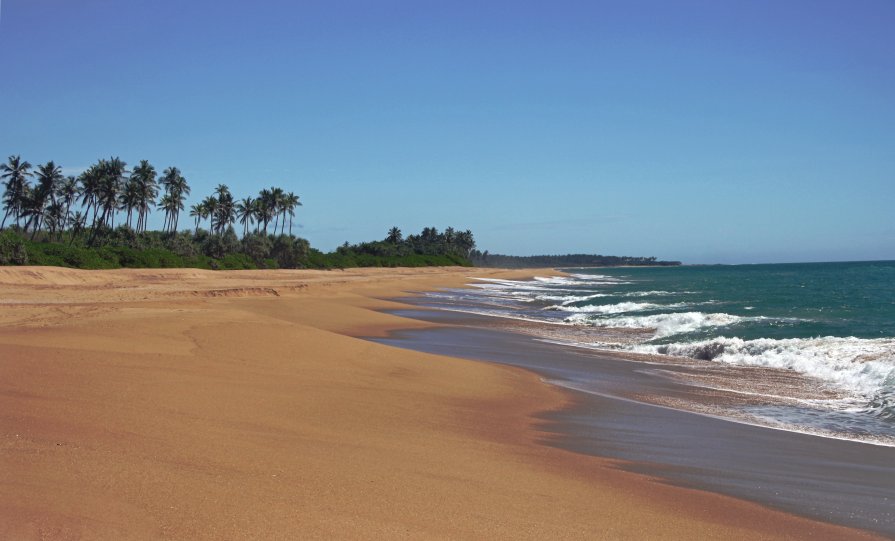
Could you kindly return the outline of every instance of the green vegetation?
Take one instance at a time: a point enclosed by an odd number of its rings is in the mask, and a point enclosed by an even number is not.
[[[169,233],[150,231],[138,234],[122,226],[114,230],[96,236],[102,244],[90,245],[76,239],[70,232],[64,235],[61,242],[42,235],[33,240],[18,231],[8,230],[0,233],[0,265],[33,265],[60,266],[85,269],[142,268],[180,268],[184,267],[210,269],[299,268],[307,266],[309,247],[306,240],[293,237],[251,235],[240,240],[230,230],[220,237],[201,230],[196,236],[191,232]],[[91,235],[88,229],[83,236]]]
[[[433,227],[424,228],[419,235],[408,235],[405,239],[400,229],[392,227],[385,240],[350,245],[346,242],[333,253],[325,255],[312,249],[310,257],[313,266],[321,268],[339,268],[375,266],[389,267],[452,266],[472,266],[469,257],[475,245],[472,232],[468,230],[459,232],[449,227],[442,233]]]
[[[333,253],[324,253],[309,246],[306,240],[288,235],[267,235],[251,233],[239,239],[231,227],[220,236],[201,229],[196,232],[186,231],[171,233],[152,231],[137,233],[122,226],[95,236],[101,243],[92,245],[82,241],[91,234],[89,230],[83,231],[79,242],[73,233],[67,232],[59,239],[49,240],[45,233],[32,240],[20,231],[8,230],[0,233],[0,265],[36,265],[59,266],[88,269],[141,268],[191,268],[214,269],[301,268],[337,269],[362,267],[470,266],[470,262],[456,247],[446,250],[438,247],[414,248],[405,244],[395,245],[383,241],[341,246]]]
[[[167,167],[159,178],[154,167],[144,159],[128,173],[126,164],[117,157],[98,161],[77,177],[62,175],[62,169],[52,161],[34,168],[18,156],[11,156],[0,168],[5,190],[2,201],[5,212],[0,227],[0,265],[48,265],[88,269],[185,267],[211,269],[396,267],[400,266],[470,265],[469,256],[475,245],[471,231],[456,232],[452,227],[440,233],[434,228],[426,228],[419,234],[406,237],[394,226],[384,240],[351,245],[346,242],[333,253],[323,253],[310,247],[307,240],[292,235],[296,207],[303,205],[297,195],[276,187],[261,190],[258,196],[236,200],[226,185],[219,184],[212,194],[190,207],[189,216],[195,220],[189,231],[179,230],[179,219],[191,190],[179,168]],[[154,207],[165,213],[162,231],[147,231],[148,218]],[[238,237],[233,226],[238,222],[242,227],[242,238]]]

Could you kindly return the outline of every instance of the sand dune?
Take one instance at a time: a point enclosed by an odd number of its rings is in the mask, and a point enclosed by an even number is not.
[[[368,538],[795,539],[870,538],[863,533],[801,519],[721,496],[672,487],[612,468],[612,463],[543,446],[535,414],[564,405],[570,397],[520,370],[395,349],[354,337],[427,324],[373,311],[396,303],[382,300],[409,292],[464,284],[470,276],[520,277],[529,273],[481,269],[384,269],[341,271],[271,271],[127,270],[105,271],[0,267],[0,539],[221,539]]]

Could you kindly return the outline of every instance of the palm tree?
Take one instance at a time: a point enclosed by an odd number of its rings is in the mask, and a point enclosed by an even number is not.
[[[158,206],[165,211],[165,217],[163,225],[163,229],[166,233],[170,229],[169,224],[172,220],[172,211],[175,206],[174,200],[170,193],[166,193],[159,199]]]
[[[6,187],[3,199],[4,208],[6,212],[3,219],[0,223],[0,231],[4,228],[7,217],[11,214],[18,225],[21,214],[25,194],[29,185],[28,178],[32,174],[30,170],[32,166],[29,162],[21,160],[20,156],[15,156],[9,156],[8,163],[0,165],[0,178],[7,179],[5,183]]]
[[[166,216],[166,226],[165,230],[170,233],[176,232],[178,228],[178,220],[180,211],[184,210],[184,198],[182,195],[178,197],[174,194],[165,194],[161,199],[159,204],[165,210]]]
[[[205,211],[204,219],[209,218],[209,230],[213,231],[214,226],[215,222],[215,216],[217,212],[218,200],[212,196],[208,196],[203,200],[202,205]]]
[[[42,213],[42,207],[40,204],[40,199],[36,196],[34,186],[26,185],[20,197],[19,203],[19,212],[17,222],[24,217],[23,232],[27,232],[33,223],[35,225],[35,231],[38,218]]]
[[[129,229],[131,229],[131,225],[133,213],[137,206],[138,193],[137,182],[132,175],[126,182],[123,190],[119,197],[119,210],[122,210],[126,212],[126,224]]]
[[[290,191],[289,193],[285,195],[284,200],[285,207],[289,217],[290,236],[292,236],[292,219],[295,215],[295,208],[298,206],[302,206],[299,196]]]
[[[249,225],[252,222],[255,215],[256,200],[250,197],[246,197],[236,204],[236,216],[238,220],[244,227],[244,238],[247,234]]]
[[[198,235],[198,231],[200,223],[200,220],[204,219],[207,215],[207,212],[203,203],[200,202],[191,206],[189,216],[195,218],[195,231],[194,235]]]
[[[456,234],[455,242],[462,256],[468,258],[470,253],[475,247],[475,243],[473,234],[471,230],[466,230]]]
[[[280,215],[282,214],[285,220],[285,207],[284,203],[285,193],[281,188],[275,187],[270,188],[270,210],[275,217],[274,234],[276,235],[278,226],[280,222]]]
[[[74,241],[74,240],[80,233],[86,223],[87,216],[81,212],[77,211],[72,215],[68,219],[68,224],[71,228],[72,234],[70,240],[71,245]]]
[[[222,235],[224,231],[235,219],[235,209],[233,197],[228,187],[223,184],[219,184],[215,190],[216,200],[215,212],[213,216],[213,227],[218,234]]]
[[[401,243],[403,239],[401,230],[395,226],[390,229],[387,236],[386,241],[396,245]]]
[[[45,211],[50,205],[54,205],[56,201],[56,193],[64,178],[60,167],[52,161],[38,167],[36,175],[37,183],[31,194],[28,212],[30,216],[30,221],[34,226],[32,233],[32,239],[37,231],[43,227],[45,215]]]
[[[138,213],[137,225],[136,232],[146,231],[146,224],[151,206],[154,206],[156,198],[158,194],[158,184],[156,180],[156,169],[146,160],[141,160],[138,166],[135,167],[131,175],[131,180],[134,184],[135,196],[134,204]]]
[[[124,177],[126,173],[126,163],[116,157],[106,160],[101,160],[101,175],[96,204],[102,208],[102,214],[99,221],[103,225],[110,227],[114,227],[114,218],[118,205],[121,193],[124,187]]]
[[[58,187],[57,192],[58,201],[65,206],[64,217],[65,218],[60,225],[60,233],[64,233],[66,224],[67,224],[72,203],[76,200],[79,194],[78,179],[73,176],[67,176]]]
[[[256,205],[256,222],[259,224],[263,224],[263,230],[266,235],[268,232],[268,225],[275,213],[275,204],[276,206],[274,195],[271,190],[266,189],[262,189],[259,193]]]
[[[44,215],[44,222],[47,226],[49,232],[51,236],[55,236],[58,230],[60,230],[60,235],[66,221],[65,206],[61,201],[57,200],[45,208]],[[59,238],[57,235],[57,241]]]
[[[85,219],[90,213],[91,207],[93,210],[92,223],[92,227],[96,228],[96,221],[98,217],[98,200],[102,175],[102,159],[98,163],[93,165],[81,174],[79,179],[81,184],[80,197],[83,205],[85,208],[84,215]]]
[[[450,252],[457,236],[453,227],[449,227],[445,229],[443,236],[445,244],[448,252]]]
[[[184,201],[186,197],[190,192],[190,187],[178,168],[174,167],[169,167],[163,171],[163,175],[159,181],[165,187],[165,192],[169,197],[169,205],[165,208],[166,212],[166,218],[167,230],[173,232],[177,230],[180,211],[184,209]]]

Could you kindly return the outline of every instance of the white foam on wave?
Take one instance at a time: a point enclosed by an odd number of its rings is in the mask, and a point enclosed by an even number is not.
[[[463,313],[502,319],[523,321],[551,325],[565,325],[560,321],[531,317],[513,310],[490,309],[469,307],[451,306],[443,306],[438,309],[452,312]]]
[[[690,291],[679,291],[679,292],[660,290],[652,290],[650,291],[638,291],[623,293],[617,296],[632,297],[664,296],[665,296],[694,293]]]
[[[509,290],[494,290],[444,289],[436,292],[424,292],[422,296],[433,298],[443,299],[455,302],[468,301],[476,302],[491,301],[509,302],[516,301],[530,302],[530,298],[522,292],[516,292]]]
[[[596,294],[584,295],[538,295],[532,299],[534,300],[549,301],[561,301],[562,306],[578,302],[582,302],[608,296],[610,294],[602,293],[594,293]]]
[[[660,304],[650,303],[626,302],[621,302],[621,303],[602,305],[570,306],[571,303],[565,303],[548,307],[546,309],[579,313],[606,314],[617,314],[653,310],[670,310],[684,308],[693,305],[690,303]]]
[[[754,416],[735,411],[729,411],[727,415],[690,408],[689,413],[705,417],[733,422],[750,426],[756,426],[776,430],[806,434],[824,438],[855,442],[886,447],[895,447],[895,438],[885,435],[849,434],[838,433],[827,429],[803,425],[782,424],[778,422],[762,422]],[[615,399],[627,402],[646,405],[655,408],[679,411],[679,408],[600,391],[578,381],[554,379],[544,379],[545,382],[558,386],[586,393]]]
[[[580,313],[605,314],[617,314],[621,313],[641,311],[660,308],[660,305],[649,303],[624,302],[615,304],[599,305],[574,306],[566,305],[556,305],[546,308],[552,310]]]
[[[689,292],[680,292],[660,291],[655,291],[630,292],[626,293],[597,293],[586,295],[559,295],[543,294],[535,296],[532,300],[549,301],[559,301],[561,305],[565,306],[577,302],[582,302],[599,298],[610,297],[637,297],[668,296],[681,294]],[[551,288],[551,292],[559,291]],[[571,290],[576,292],[579,290]]]
[[[567,303],[584,301],[607,295],[603,293],[590,293],[580,288],[599,285],[593,282],[584,284],[576,280],[562,277],[538,277],[533,281],[523,281],[493,278],[473,278],[479,282],[468,284],[483,295],[510,298],[525,302],[532,302],[536,300],[556,301]],[[582,292],[589,293],[582,296]],[[570,286],[579,286],[574,288]]]
[[[656,353],[716,361],[734,365],[768,367],[793,370],[829,383],[862,396],[869,400],[879,399],[881,410],[892,407],[891,399],[895,397],[895,339],[864,339],[852,337],[831,337],[776,339],[763,338],[751,340],[735,338],[720,337],[703,341],[662,345],[639,345],[630,347],[632,351],[644,353]]]
[[[570,286],[576,285],[580,286],[593,284],[582,284],[575,282],[558,282],[534,281],[520,281],[504,279],[488,278],[473,278],[481,283],[474,283],[468,284],[472,287],[482,289],[516,290],[521,292],[530,291],[553,292],[566,292],[571,293],[580,292],[582,289],[574,289],[567,287],[556,287],[561,285]]]
[[[490,283],[482,284],[474,283],[469,285],[475,289],[488,293],[501,293],[509,295],[527,295],[533,293],[544,293],[556,291],[555,289],[551,288],[532,285],[528,285],[522,284],[518,285],[497,283]],[[569,290],[570,293],[576,290]]]
[[[504,279],[488,278],[474,278],[474,279],[484,283],[474,283],[469,285],[474,287],[485,288],[511,288],[523,290],[541,290],[548,291],[552,289],[529,281],[520,281]]]
[[[666,313],[638,316],[621,316],[606,318],[596,318],[586,313],[577,313],[565,318],[565,322],[605,327],[645,329],[655,329],[655,338],[667,337],[677,334],[693,332],[706,327],[720,327],[733,325],[747,320],[764,319],[762,318],[749,318],[723,313],[683,312]]]
[[[606,285],[628,284],[632,283],[618,278],[601,275],[572,274],[567,277],[534,277],[534,281],[545,284],[556,285],[572,285],[577,286]]]
[[[606,275],[596,274],[581,274],[572,273],[568,275],[578,280],[587,282],[588,281],[615,282],[613,283],[631,283],[624,280],[628,277],[618,277]]]

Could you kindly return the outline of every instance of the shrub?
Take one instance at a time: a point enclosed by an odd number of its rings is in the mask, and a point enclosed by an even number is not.
[[[307,266],[308,260],[309,243],[304,239],[284,235],[280,235],[274,240],[271,252],[271,257],[275,259],[279,268],[303,268]]]
[[[242,251],[259,266],[264,266],[263,261],[269,258],[273,245],[269,238],[265,235],[255,234],[250,234],[243,238],[242,243]]]
[[[27,265],[29,261],[28,253],[23,239],[18,235],[10,231],[0,233],[0,265]]]

